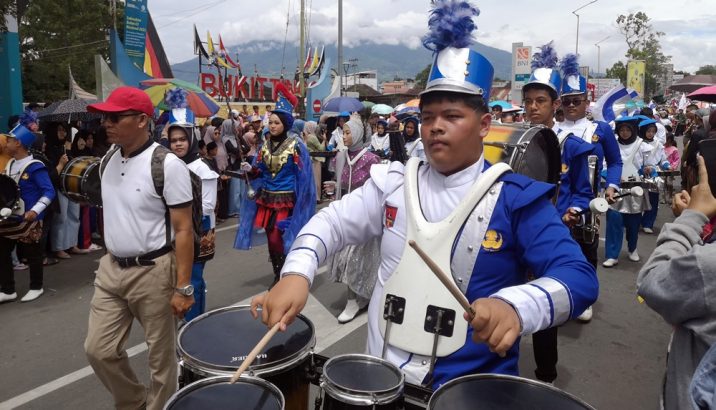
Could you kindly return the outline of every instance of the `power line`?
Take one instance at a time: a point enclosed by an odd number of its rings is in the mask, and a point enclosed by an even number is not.
[[[74,48],[87,46],[89,45],[108,42],[108,40],[104,39],[102,40],[101,40],[85,43],[68,46],[55,48],[51,49],[38,50],[35,52],[39,53],[43,53],[61,50]]]
[[[159,28],[164,28],[182,21],[196,16],[205,12],[209,10],[218,4],[226,2],[228,0],[220,0],[213,3],[209,3],[208,5],[204,5],[202,10],[201,8],[195,13],[193,13],[173,21],[163,25],[156,27]]]

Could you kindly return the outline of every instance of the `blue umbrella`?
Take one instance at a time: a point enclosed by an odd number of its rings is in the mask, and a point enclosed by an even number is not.
[[[360,111],[364,109],[364,105],[357,99],[352,97],[336,97],[329,100],[325,103],[323,107],[324,111],[339,112],[343,111],[352,112],[356,112]]]

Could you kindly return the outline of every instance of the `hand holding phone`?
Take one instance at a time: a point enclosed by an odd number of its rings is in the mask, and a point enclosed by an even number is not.
[[[705,160],[703,156],[699,155],[697,159],[699,166],[699,183],[692,188],[691,197],[688,208],[703,213],[710,219],[716,216],[716,199],[712,193],[713,186],[710,186],[709,181],[709,176]]]
[[[711,188],[712,195],[716,196],[716,139],[705,139],[699,142],[699,153],[703,158],[708,176],[708,183]],[[701,172],[699,171],[699,184],[703,182]],[[700,162],[699,164],[699,170],[700,170]]]

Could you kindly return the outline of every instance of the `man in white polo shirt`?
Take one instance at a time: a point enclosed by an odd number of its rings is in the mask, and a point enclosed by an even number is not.
[[[102,113],[108,141],[120,147],[118,151],[111,150],[103,159],[106,167],[102,174],[102,193],[107,253],[101,260],[95,281],[95,291],[91,304],[85,349],[89,361],[99,379],[112,394],[117,409],[161,409],[177,388],[177,373],[175,343],[175,316],[182,318],[195,301],[190,280],[193,259],[192,194],[189,172],[183,161],[170,153],[165,157],[163,198],[156,193],[151,172],[151,163],[155,149],[165,149],[151,140],[148,128],[154,108],[147,94],[133,87],[119,87],[104,102],[90,105],[88,110]],[[143,326],[148,350],[151,379],[149,389],[139,382],[131,368],[124,347],[134,318]]]

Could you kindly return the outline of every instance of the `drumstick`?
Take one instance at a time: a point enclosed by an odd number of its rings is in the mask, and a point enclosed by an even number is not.
[[[250,352],[246,357],[235,373],[232,377],[229,383],[233,384],[239,379],[241,375],[252,363],[256,357],[265,347],[278,330],[280,326],[280,322],[277,322],[263,337],[257,344]]]
[[[408,243],[418,254],[436,276],[455,298],[471,318],[475,316],[475,312],[466,297],[450,278],[442,270],[417,244],[414,240],[409,240]]]

